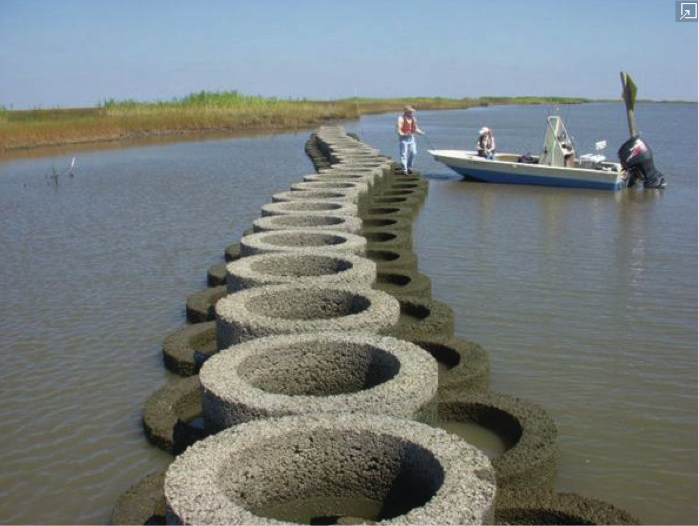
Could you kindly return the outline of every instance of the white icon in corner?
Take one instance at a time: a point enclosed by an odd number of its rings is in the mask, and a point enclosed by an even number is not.
[[[687,19],[697,19],[697,2],[684,2],[680,4],[680,9],[681,15],[680,20]]]

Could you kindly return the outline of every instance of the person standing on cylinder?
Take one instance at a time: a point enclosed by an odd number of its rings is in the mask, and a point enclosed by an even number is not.
[[[400,161],[405,175],[412,174],[412,168],[414,160],[417,154],[417,147],[415,135],[426,135],[423,131],[419,129],[416,119],[414,115],[415,111],[411,106],[406,106],[402,115],[398,117],[397,130],[399,137],[399,147]]]

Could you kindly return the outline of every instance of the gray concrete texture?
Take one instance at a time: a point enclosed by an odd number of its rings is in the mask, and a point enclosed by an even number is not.
[[[489,389],[490,369],[490,360],[486,351],[478,344],[459,338],[444,336],[424,336],[411,341],[431,354],[440,365],[439,382],[439,390],[440,396],[448,396],[467,391],[485,391]]]
[[[400,308],[398,301],[390,295],[377,290],[347,286],[274,285],[244,290],[228,296],[218,302],[216,309],[218,347],[221,349],[256,338],[273,335],[332,331],[359,332],[388,335],[394,334],[399,320]]]
[[[304,200],[327,200],[335,202],[345,202],[355,203],[359,200],[357,192],[337,189],[331,190],[318,190],[288,191],[276,193],[272,197],[273,202],[299,201]]]
[[[191,376],[197,374],[201,366],[207,359],[218,351],[216,340],[216,329],[215,320],[192,325],[188,325],[168,335],[163,342],[162,349],[165,365],[167,369],[181,376]]]
[[[377,271],[375,263],[369,259],[357,256],[307,251],[303,253],[272,253],[246,257],[227,265],[227,284],[229,293],[260,286],[278,284],[321,285],[351,285],[359,287],[371,287],[376,280]]]
[[[362,222],[360,218],[351,216],[326,214],[322,215],[298,215],[270,216],[257,219],[253,222],[253,229],[255,233],[283,230],[334,230],[356,234],[361,233]]]
[[[335,202],[324,200],[303,200],[299,201],[293,201],[269,203],[261,207],[261,217],[284,215],[327,215],[325,214],[356,216],[358,215],[358,209],[355,204],[347,202]]]
[[[362,255],[366,252],[367,242],[365,237],[335,230],[281,230],[254,234],[241,238],[240,247],[242,256],[247,257],[252,255],[275,252],[301,251],[310,250],[316,251],[321,250],[334,253]]]
[[[379,519],[385,524],[490,524],[494,517],[495,484],[492,466],[484,454],[466,442],[425,424],[384,416],[357,414],[319,414],[287,417],[250,422],[225,430],[194,445],[172,463],[166,474],[165,487],[168,524],[286,524],[290,519],[273,510],[276,505],[298,501],[331,501],[334,505],[306,511],[309,517],[301,523],[309,523],[312,516],[360,516],[350,503],[357,500],[376,502],[382,509]]]
[[[512,446],[492,462],[496,470],[498,490],[513,492],[539,489],[550,492],[554,487],[558,461],[558,432],[551,415],[538,405],[507,395],[490,392],[461,392],[452,396],[443,398],[439,405],[439,417],[441,421],[472,422],[487,428],[504,439]]]
[[[220,430],[251,420],[297,414],[342,413],[382,414],[430,423],[437,422],[438,369],[436,360],[420,347],[392,337],[329,332],[278,336],[257,339],[226,349],[211,359],[202,367],[200,378],[203,389],[203,411],[208,430]]]

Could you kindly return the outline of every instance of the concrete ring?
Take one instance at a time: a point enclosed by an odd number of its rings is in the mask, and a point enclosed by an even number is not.
[[[233,243],[226,248],[224,254],[224,258],[226,262],[235,261],[241,257],[241,248],[240,243]]]
[[[220,264],[212,265],[207,271],[207,283],[208,287],[213,287],[218,286],[225,285],[226,275],[226,266],[225,262]]]
[[[393,231],[397,230],[412,234],[413,222],[407,218],[393,217],[387,217],[367,214],[362,216],[362,231],[384,231],[382,230]]]
[[[526,498],[520,498],[515,502],[507,502],[507,498],[502,498],[499,494],[494,524],[522,525],[529,524],[553,524],[624,525],[637,525],[641,523],[638,519],[627,512],[607,502],[570,493],[553,494],[549,493],[542,493],[535,495],[527,494]]]
[[[238,524],[263,525],[293,522],[307,524],[340,517],[361,515],[356,502],[371,504],[373,513],[363,512],[371,517],[358,518],[359,523],[371,519],[387,524],[489,524],[493,519],[496,488],[491,464],[481,452],[466,442],[425,424],[384,416],[353,414],[320,414],[282,417],[249,422],[223,431],[191,447],[171,464],[166,474],[165,489],[168,524]],[[302,502],[303,512],[289,505],[294,502]]]
[[[330,182],[334,183],[337,182],[341,183],[346,182],[358,182],[367,185],[369,191],[371,191],[378,179],[374,176],[372,176],[348,173],[342,173],[340,174],[317,174],[304,176],[303,182]]]
[[[195,324],[213,320],[215,317],[215,305],[221,298],[227,294],[227,289],[225,285],[211,287],[192,294],[186,299],[186,319],[191,323]]]
[[[442,302],[412,297],[398,297],[401,313],[401,317],[398,328],[398,337],[408,341],[415,341],[427,337],[442,336],[451,337],[454,332],[454,312],[451,307]]]
[[[266,204],[261,207],[261,213],[262,217],[281,215],[325,215],[329,214],[336,215],[358,216],[358,210],[355,204],[347,202],[336,202],[325,200],[301,200],[299,201],[291,201],[271,203]]]
[[[422,349],[408,342],[389,337],[341,332],[328,332],[275,336],[256,339],[223,351],[204,365],[199,376],[203,391],[202,406],[207,429],[217,431],[252,420],[298,414],[339,413],[381,414],[429,423],[437,423],[438,368],[436,360]]]
[[[414,297],[421,299],[431,299],[431,281],[429,277],[418,272],[411,272],[399,269],[392,269],[390,270],[381,270],[377,271],[377,279],[375,288],[399,298]]]
[[[269,216],[256,219],[253,223],[253,229],[255,233],[262,232],[285,230],[336,230],[356,234],[361,232],[362,221],[357,217],[327,214],[323,215],[302,215]]]
[[[511,447],[492,462],[497,474],[498,490],[513,491],[538,489],[551,491],[554,485],[558,461],[558,432],[552,417],[541,406],[510,396],[489,392],[462,392],[439,402],[439,416],[441,421],[474,422],[496,433]]]
[[[273,202],[299,201],[302,200],[327,200],[337,202],[347,202],[356,203],[358,200],[358,196],[355,192],[351,192],[336,190],[310,190],[306,191],[289,191],[276,193],[272,197]]]
[[[118,498],[110,518],[110,524],[119,525],[165,524],[166,508],[164,493],[164,485],[166,468],[157,472],[152,473],[130,488]]]
[[[210,321],[187,326],[172,333],[165,338],[162,347],[164,362],[167,369],[181,376],[191,376],[197,374],[201,366],[209,357],[218,352],[216,341],[216,328],[215,321]]]
[[[367,250],[366,257],[373,260],[377,265],[377,270],[386,271],[392,269],[400,269],[412,272],[417,272],[417,256],[411,250],[403,249],[394,249],[390,248],[384,249],[379,248]]]
[[[147,439],[158,448],[174,455],[179,454],[192,444],[208,435],[206,431],[196,423],[196,419],[201,416],[202,401],[200,384],[198,375],[170,381],[154,393],[146,401],[142,422]]]
[[[316,251],[321,250],[336,253],[363,255],[366,251],[367,241],[365,237],[340,231],[324,230],[281,230],[254,234],[241,239],[241,254],[246,257],[251,255],[274,252],[308,250]]]
[[[336,331],[359,332],[390,335],[394,333],[399,320],[400,310],[398,301],[388,294],[377,290],[344,286],[276,285],[252,288],[229,295],[217,303],[217,339],[220,350],[251,339],[270,335]]]
[[[350,255],[308,251],[306,252],[288,252],[264,254],[243,258],[227,265],[228,279],[228,291],[232,293],[249,288],[267,285],[282,284],[329,285],[353,285],[359,287],[371,287],[376,279],[377,272],[375,263],[367,258]]]
[[[440,395],[454,394],[464,391],[485,391],[489,388],[490,362],[487,352],[480,345],[458,338],[435,336],[417,339],[412,342],[429,352],[437,360],[439,367],[439,387]]]
[[[411,219],[415,216],[417,212],[415,208],[392,205],[380,206],[370,205],[366,210],[362,217],[368,216],[401,217]]]
[[[404,229],[374,228],[367,228],[362,231],[362,235],[367,239],[367,246],[371,249],[384,249],[388,248],[409,249],[412,247],[412,229],[408,230]]]
[[[363,182],[338,182],[332,181],[328,182],[324,181],[322,182],[305,182],[295,183],[290,186],[291,191],[305,191],[312,190],[316,191],[320,190],[331,191],[340,190],[346,192],[353,192],[361,195],[367,193],[369,188],[367,184]]]

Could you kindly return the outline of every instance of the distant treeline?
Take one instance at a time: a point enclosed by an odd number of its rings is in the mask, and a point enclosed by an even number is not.
[[[332,121],[357,118],[362,115],[399,111],[407,103],[421,110],[462,109],[477,106],[512,104],[574,104],[592,102],[593,99],[557,97],[489,97],[456,99],[439,97],[416,97],[392,99],[370,98],[353,98],[328,101],[251,96],[234,91],[214,92],[203,91],[165,101],[149,102],[106,99],[92,108],[15,110],[8,110],[0,105],[0,151],[31,147],[105,141],[141,137],[186,134],[198,132],[238,132],[246,130],[280,130],[306,128]]]

